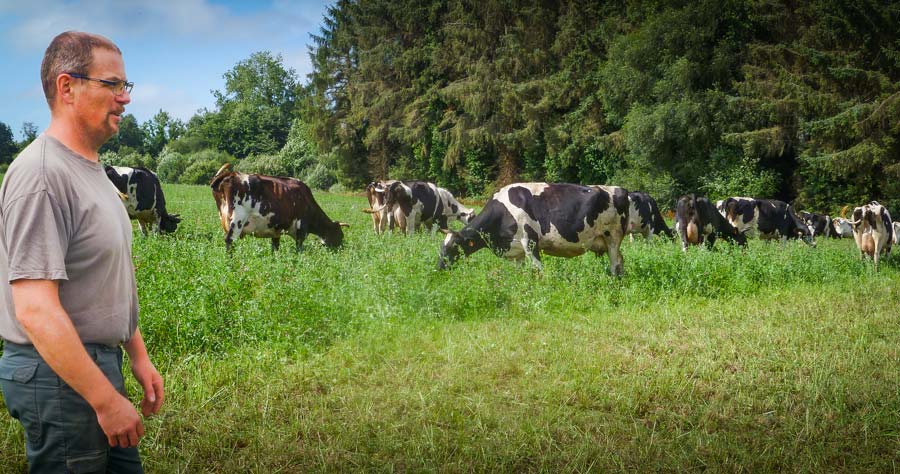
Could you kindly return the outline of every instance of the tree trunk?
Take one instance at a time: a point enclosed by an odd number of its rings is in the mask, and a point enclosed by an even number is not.
[[[499,157],[499,169],[496,184],[498,188],[505,186],[518,181],[518,166],[515,154],[512,150],[506,147],[500,148]]]
[[[374,180],[380,180],[389,179],[388,172],[389,165],[388,153],[385,147],[380,147],[376,150],[370,150],[367,158],[368,162],[369,173]]]

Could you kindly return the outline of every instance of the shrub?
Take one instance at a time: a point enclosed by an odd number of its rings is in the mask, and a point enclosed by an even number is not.
[[[156,159],[149,155],[139,153],[135,150],[126,146],[121,146],[118,151],[107,151],[101,154],[100,160],[103,164],[112,166],[135,167],[143,167],[156,172],[157,164]]]
[[[281,156],[277,155],[254,155],[241,160],[236,164],[235,169],[239,172],[261,174],[275,176],[296,176],[294,172]]]
[[[222,162],[215,160],[202,160],[195,161],[189,165],[179,179],[180,184],[190,184],[205,185],[209,183],[215,174],[222,165]]]
[[[167,183],[177,183],[185,170],[190,165],[190,161],[187,155],[174,151],[169,147],[165,147],[160,155],[158,159],[157,173],[160,180]]]
[[[740,152],[728,147],[721,147],[712,152],[710,171],[708,175],[700,177],[700,189],[711,199],[715,200],[733,196],[749,196],[763,198],[773,198],[778,189],[778,176],[774,171],[762,169],[757,158],[742,156]]]
[[[337,181],[331,169],[323,163],[319,162],[307,170],[302,179],[308,186],[312,188],[325,190],[330,188]]]

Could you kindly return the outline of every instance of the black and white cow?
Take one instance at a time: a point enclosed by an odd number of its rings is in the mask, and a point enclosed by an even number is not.
[[[411,234],[417,230],[423,225],[434,226],[443,230],[448,230],[448,219],[456,219],[466,225],[474,215],[474,211],[460,204],[448,190],[439,187],[432,183],[423,181],[398,181],[387,186],[385,194],[385,207],[404,232]]]
[[[517,183],[506,186],[497,192],[478,215],[458,232],[449,232],[441,246],[438,267],[444,269],[453,264],[461,255],[466,256],[485,247],[491,248],[499,256],[519,260],[528,258],[538,269],[542,268],[541,253],[562,257],[572,257],[591,251],[600,256],[608,252],[610,261],[610,271],[614,276],[623,274],[623,260],[620,250],[620,244],[627,230],[629,218],[629,203],[627,190],[613,186],[586,186],[562,183]]]
[[[746,245],[746,237],[723,217],[706,197],[690,194],[682,197],[678,200],[676,206],[675,229],[681,239],[683,251],[687,251],[688,246],[701,244],[705,241],[708,248],[712,248],[717,237],[721,237],[728,241],[735,242],[742,246]]]
[[[638,233],[649,239],[654,235],[664,235],[670,238],[674,236],[673,232],[666,224],[661,214],[657,203],[649,194],[642,192],[629,192],[630,210],[630,219],[628,232],[632,235]]]
[[[342,228],[350,225],[330,219],[315,200],[310,189],[305,183],[290,177],[278,177],[229,171],[230,165],[225,163],[211,181],[210,186],[219,212],[221,225],[225,234],[226,250],[230,251],[234,240],[248,235],[271,239],[272,251],[278,251],[281,237],[286,234],[294,239],[296,251],[301,253],[305,239],[310,233],[318,235],[323,245],[332,249],[341,248],[344,236]]]
[[[104,169],[108,178],[112,182],[122,195],[124,205],[130,218],[138,220],[141,231],[145,236],[155,225],[159,233],[168,233],[175,232],[178,224],[181,220],[178,214],[169,214],[166,209],[166,202],[159,179],[155,174],[146,168],[138,167],[116,167],[104,164]]]
[[[806,224],[813,237],[819,236],[830,237],[832,232],[831,217],[826,215],[801,211],[799,214],[800,219]]]
[[[877,272],[880,254],[889,255],[893,241],[893,224],[888,210],[876,201],[872,201],[867,204],[854,209],[850,223],[853,227],[854,237],[860,253],[860,257],[871,257],[874,261],[874,267]]]
[[[794,212],[790,205],[778,200],[739,198],[728,198],[723,201],[721,205],[723,215],[729,223],[747,236],[757,236],[761,239],[766,240],[779,238],[783,240],[796,238],[800,238],[806,243],[814,247],[815,245],[814,235],[807,226]]]

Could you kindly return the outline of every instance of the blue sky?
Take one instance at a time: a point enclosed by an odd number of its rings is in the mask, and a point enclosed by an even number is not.
[[[210,90],[224,90],[223,74],[255,52],[266,50],[281,55],[286,66],[294,69],[303,83],[311,69],[307,46],[313,43],[309,34],[318,32],[327,8],[335,0],[276,0],[254,1],[194,0],[0,0],[0,120],[11,127],[17,139],[22,139],[21,129],[24,122],[31,121],[42,131],[49,125],[49,113],[40,84],[40,64],[45,49],[54,36],[66,30],[78,30],[102,34],[115,42],[122,50],[128,77],[135,85],[126,113],[133,113],[141,124],[162,109],[185,122],[200,108],[214,109],[214,99]]]

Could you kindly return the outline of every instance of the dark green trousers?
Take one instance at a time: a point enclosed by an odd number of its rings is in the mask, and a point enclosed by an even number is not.
[[[76,392],[54,373],[33,347],[13,344],[6,341],[0,361],[0,388],[10,415],[19,421],[25,430],[26,450],[30,473],[124,473],[143,473],[137,448],[111,448],[91,406]],[[122,374],[122,348],[95,344],[85,344],[88,353],[118,391],[125,395],[124,382]]]

